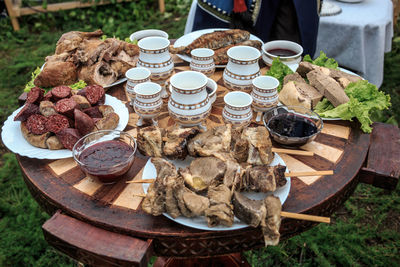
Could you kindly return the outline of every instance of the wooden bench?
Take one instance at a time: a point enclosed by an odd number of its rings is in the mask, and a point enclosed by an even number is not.
[[[56,12],[62,10],[67,10],[77,8],[81,8],[88,7],[94,5],[102,5],[111,4],[111,0],[101,0],[97,2],[93,1],[88,2],[74,1],[51,4],[48,4],[46,8],[44,8],[40,5],[31,7],[21,7],[22,3],[21,0],[5,0],[6,7],[12,23],[13,29],[17,32],[20,28],[18,21],[18,17],[26,15],[34,14],[40,12]],[[160,13],[165,13],[165,4],[164,0],[158,0]],[[132,1],[130,0],[116,0],[116,3]]]

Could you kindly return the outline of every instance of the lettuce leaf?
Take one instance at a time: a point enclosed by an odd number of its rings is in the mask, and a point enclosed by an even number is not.
[[[82,81],[84,80],[80,80],[74,84],[70,85],[69,87],[73,90],[78,90],[82,89],[87,86],[86,82]]]
[[[303,61],[309,62],[315,65],[316,65],[333,69],[338,69],[338,64],[336,60],[332,58],[328,58],[326,54],[322,51],[320,51],[320,55],[314,60],[311,59],[310,55],[305,55],[303,59]]]
[[[34,81],[38,75],[39,75],[41,71],[40,67],[37,67],[34,72],[32,72],[31,76],[31,80],[25,85],[24,92],[29,92],[34,86],[35,88]]]
[[[362,80],[355,83],[349,84],[345,89],[346,94],[349,96],[349,102],[338,106],[336,108],[326,99],[317,104],[315,110],[321,117],[330,118],[341,118],[345,120],[350,120],[355,116],[361,124],[361,128],[364,132],[369,133],[372,131],[371,125],[373,122],[371,118],[375,111],[387,109],[391,105],[390,100],[390,96],[385,94],[374,85],[365,80]]]
[[[279,60],[279,57],[278,57],[274,59],[270,68],[265,74],[266,75],[268,75],[274,77],[279,80],[279,85],[277,89],[277,90],[279,93],[282,88],[283,80],[286,75],[291,74],[294,72],[286,65]]]

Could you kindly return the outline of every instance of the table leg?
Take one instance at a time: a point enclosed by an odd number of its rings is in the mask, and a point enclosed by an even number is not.
[[[153,266],[156,267],[173,267],[171,266],[178,267],[220,267],[240,267],[238,266],[246,267],[250,267],[250,265],[245,258],[240,252],[232,254],[214,257],[200,258],[190,258],[182,259],[174,258],[158,257],[156,261]]]

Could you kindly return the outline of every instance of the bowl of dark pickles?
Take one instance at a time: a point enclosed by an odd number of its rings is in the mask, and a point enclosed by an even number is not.
[[[263,121],[265,126],[268,130],[272,139],[276,142],[284,146],[301,146],[315,139],[316,137],[321,131],[323,127],[323,122],[318,114],[306,108],[299,106],[282,106],[278,106],[266,112],[263,117]]]

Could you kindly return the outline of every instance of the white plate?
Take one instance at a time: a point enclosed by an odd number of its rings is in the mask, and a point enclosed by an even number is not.
[[[5,122],[2,128],[2,132],[1,134],[2,140],[5,146],[14,153],[32,158],[45,159],[59,159],[72,157],[72,152],[67,149],[56,150],[52,150],[35,147],[28,143],[21,133],[20,126],[21,121],[14,121],[14,118],[22,108],[22,107],[12,113]],[[106,94],[105,104],[112,106],[114,110],[119,116],[119,123],[115,130],[124,130],[128,122],[129,118],[129,113],[127,108],[121,101],[114,97]]]
[[[180,224],[193,228],[202,230],[215,231],[221,231],[241,229],[249,226],[242,222],[237,218],[235,216],[233,225],[230,227],[219,225],[215,227],[208,227],[206,219],[204,216],[202,216],[191,218],[180,216],[174,219],[166,213],[162,214],[172,220]],[[278,189],[272,193],[243,192],[249,198],[257,200],[264,199],[267,195],[272,194],[278,197],[283,205],[287,198],[288,197],[291,185],[291,179],[287,177],[287,181],[286,185]],[[155,167],[149,158],[143,170],[142,179],[150,179],[156,177],[157,173]],[[184,168],[190,165],[191,161],[195,158],[191,157],[187,157],[184,161],[174,160],[169,160],[178,168]],[[278,154],[274,153],[275,157],[270,166],[274,166],[280,164],[286,166],[285,162],[282,159]],[[142,184],[144,192],[146,193],[149,186],[149,184]],[[288,169],[285,171],[288,172]]]
[[[222,28],[213,28],[209,29],[205,29],[192,32],[184,35],[177,39],[174,44],[174,47],[186,46],[193,42],[193,41],[199,37],[204,34],[209,33],[216,31],[223,31],[228,30],[230,29]],[[191,62],[191,57],[187,55],[177,54],[177,56],[181,58],[183,60],[189,62]],[[250,36],[250,40],[257,40],[264,44],[262,40],[259,38],[251,34]],[[227,65],[216,65],[216,67],[221,68],[225,67]]]

